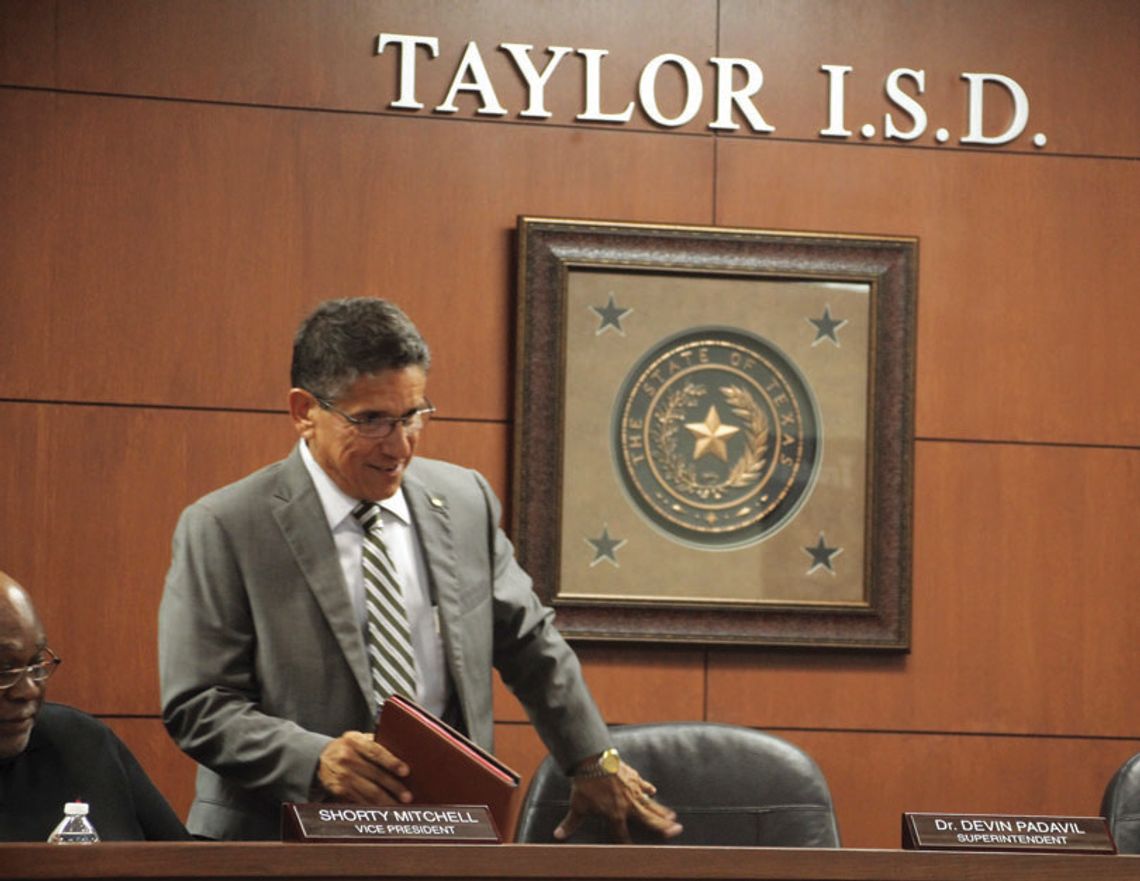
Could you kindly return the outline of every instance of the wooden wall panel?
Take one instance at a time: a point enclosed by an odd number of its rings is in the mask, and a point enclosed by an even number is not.
[[[524,790],[534,772],[548,753],[533,727],[525,722],[497,722],[495,726],[496,753],[507,764],[524,778],[522,786]]]
[[[56,406],[0,403],[0,434],[5,440],[5,456],[0,459],[5,492],[0,507],[0,566],[32,592],[52,646],[66,661],[53,681],[53,697],[97,714],[156,714],[159,709],[155,618],[170,557],[170,539],[180,511],[197,498],[287,454],[296,438],[285,414],[249,414],[110,407]],[[422,448],[486,472],[497,492],[504,492],[507,432],[503,425],[438,422],[430,426]]]
[[[53,696],[94,713],[139,714],[158,711],[155,653],[155,616],[170,552],[170,538],[180,508],[199,495],[283,454],[290,446],[288,422],[281,416],[245,416],[240,424],[232,416],[199,413],[183,414],[126,408],[38,406],[8,403],[0,406],[0,429],[5,439],[2,515],[0,522],[0,557],[3,567],[32,593],[52,645],[66,661],[53,681]]]
[[[21,48],[0,66],[5,82],[119,94],[152,95],[210,101],[407,113],[386,109],[400,89],[396,48],[374,55],[379,32],[436,36],[441,48],[437,59],[417,50],[417,97],[426,116],[444,99],[468,40],[476,43],[507,118],[538,125],[571,124],[583,108],[584,62],[576,55],[564,59],[547,87],[550,121],[532,121],[518,115],[527,106],[523,81],[499,43],[511,41],[533,45],[536,64],[546,63],[548,45],[605,49],[601,108],[614,113],[636,97],[641,70],[652,57],[672,52],[690,59],[701,74],[704,95],[700,114],[678,131],[704,133],[716,113],[712,56],[749,58],[762,67],[766,82],[754,101],[776,132],[763,138],[814,139],[827,124],[827,81],[820,64],[846,64],[854,69],[847,79],[847,127],[856,132],[865,121],[882,130],[882,114],[891,111],[902,129],[911,121],[885,98],[884,80],[895,67],[924,69],[927,90],[919,97],[931,116],[928,131],[916,143],[934,148],[933,131],[942,124],[952,131],[951,150],[967,128],[965,71],[997,73],[1017,79],[1030,97],[1030,128],[1010,149],[1037,152],[1027,139],[1038,130],[1050,137],[1045,152],[1132,156],[1140,133],[1140,108],[1133,93],[1108,89],[1108,83],[1134,81],[1140,72],[1134,47],[1140,39],[1140,19],[1131,0],[981,0],[935,5],[893,0],[852,0],[840,16],[828,0],[728,0],[626,0],[533,5],[504,0],[412,4],[395,0],[324,3],[319,0],[277,0],[273,15],[244,0],[147,2],[143,0],[27,2],[7,0],[0,6],[0,42]],[[665,113],[678,114],[682,100],[678,71],[669,68],[658,78],[659,100]],[[1010,100],[997,90],[989,96],[988,134],[1006,129]],[[472,94],[459,96],[459,116],[472,118],[478,106]],[[628,128],[654,127],[638,107]],[[1113,112],[1081,113],[1105,101]]]
[[[1113,89],[1110,83],[1140,78],[1140,15],[1133,0],[958,0],[942,3],[901,0],[846,0],[841,4],[823,0],[724,0],[721,5],[721,53],[756,58],[769,76],[756,102],[775,129],[774,137],[815,140],[828,124],[828,79],[819,67],[825,63],[853,67],[846,79],[846,127],[854,133],[848,143],[861,143],[860,126],[870,122],[877,129],[871,143],[882,143],[883,113],[891,112],[899,128],[909,130],[914,122],[886,99],[885,77],[896,68],[924,69],[927,89],[920,97],[911,82],[903,87],[925,107],[930,120],[925,134],[912,143],[944,151],[958,149],[956,140],[967,131],[967,83],[960,78],[963,72],[1003,74],[1016,80],[1028,95],[1030,113],[1025,135],[1002,149],[1045,154],[1070,153],[1134,157],[1140,138],[1140,98],[1134,91]],[[1005,132],[1011,120],[1011,102],[1003,92],[987,93],[986,134]],[[950,129],[952,140],[938,148],[933,134],[940,125]],[[1033,147],[1029,138],[1041,130],[1049,137],[1045,149]]]
[[[0,202],[21,219],[20,231],[0,249],[0,266],[8,291],[0,310],[11,341],[0,356],[5,397],[260,408],[278,408],[293,332],[304,313],[326,296],[385,294],[404,305],[435,349],[433,393],[443,411],[455,417],[505,419],[509,411],[514,228],[518,214],[634,216],[657,221],[699,222],[711,219],[711,146],[697,140],[462,124],[427,124],[411,120],[72,96],[0,91],[0,127],[22,131],[20,138],[0,143],[0,167],[13,162],[13,171],[0,177]],[[68,370],[55,369],[58,352],[69,352]]]
[[[899,848],[903,811],[1010,813],[1081,816],[1098,816],[1103,789],[1118,766],[1140,748],[1140,741],[1059,739],[1030,737],[965,737],[862,732],[786,731],[767,729],[809,752],[826,775],[838,815],[841,839],[845,847]]]
[[[642,648],[579,644],[575,648],[582,664],[585,678],[607,724],[626,724],[665,720],[699,720],[705,717],[704,701],[705,658],[703,650],[691,649],[663,652]],[[494,714],[497,721],[526,721],[526,716],[521,706],[496,677]]]
[[[907,656],[717,653],[710,658],[708,689],[709,719],[755,726],[1140,737],[1140,718],[1128,699],[1134,675],[1127,660],[1134,654],[1140,607],[1133,576],[1140,566],[1140,547],[1133,539],[1133,513],[1140,503],[1140,455],[1139,451],[938,443],[922,443],[917,450],[913,604],[913,651]]]
[[[530,56],[537,67],[546,66],[548,45],[612,50],[602,65],[600,110],[615,114],[636,98],[640,70],[652,57],[668,51],[683,54],[700,68],[706,94],[711,96],[713,73],[705,60],[716,54],[717,4],[712,0],[582,0],[576,3],[521,4],[511,0],[409,3],[404,0],[275,0],[272,15],[248,0],[164,0],[106,0],[98,4],[60,0],[21,11],[17,21],[0,27],[0,41],[35,39],[39,51],[14,58],[0,69],[7,82],[83,91],[159,96],[208,101],[410,114],[387,106],[400,95],[399,56],[395,46],[376,56],[379,33],[432,36],[439,40],[439,57],[432,59],[425,48],[416,51],[416,98],[425,105],[424,116],[444,101],[468,42],[475,41],[498,99],[513,122],[528,105],[525,82],[499,43],[516,41],[534,46]],[[583,111],[584,61],[573,53],[561,61],[547,85],[545,105],[555,123],[568,124]],[[677,70],[667,70],[659,76],[659,102],[664,113],[677,114],[684,104]],[[470,92],[460,92],[456,102],[461,117],[474,117],[480,104]],[[41,55],[53,52],[51,37],[57,35],[59,50],[54,68],[36,62]],[[646,129],[653,126],[639,110],[626,127]],[[700,131],[704,123],[699,117],[681,131]]]
[[[41,0],[0,0],[0,83],[54,85],[55,80],[54,71],[55,4]]]
[[[719,145],[717,220],[722,225],[919,236],[916,422],[919,436],[1135,445],[1140,442],[1140,410],[1133,405],[1135,385],[1121,378],[1134,376],[1138,362],[1130,329],[1140,321],[1140,302],[1125,279],[1140,277],[1140,249],[1135,247],[1135,220],[1140,203],[1140,165],[1126,162],[865,148],[812,144],[763,144],[735,141]]]

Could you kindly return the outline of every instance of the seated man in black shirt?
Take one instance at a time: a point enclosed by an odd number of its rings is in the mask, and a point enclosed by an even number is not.
[[[70,707],[43,701],[46,681],[60,662],[47,645],[45,633],[27,592],[7,575],[0,571],[0,841],[45,841],[62,817],[65,802],[81,799],[90,805],[89,818],[102,840],[180,840],[190,838],[183,825],[126,747],[109,728],[95,718]]]

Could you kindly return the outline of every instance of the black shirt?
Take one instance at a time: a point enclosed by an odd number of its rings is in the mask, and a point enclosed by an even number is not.
[[[64,802],[80,800],[89,803],[89,818],[102,840],[189,840],[184,826],[122,741],[102,721],[65,705],[45,702],[41,707],[25,751],[9,760],[0,760],[0,841],[44,841],[63,817]]]

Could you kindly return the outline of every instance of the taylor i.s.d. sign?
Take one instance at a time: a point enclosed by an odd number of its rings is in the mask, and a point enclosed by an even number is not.
[[[452,70],[448,86],[442,95],[422,95],[416,79],[424,64],[448,64],[442,58],[439,37],[381,32],[376,39],[376,55],[398,54],[397,82],[388,109],[420,112],[429,106],[434,114],[458,114],[457,97],[470,94],[478,102],[477,116],[502,118],[513,114],[522,119],[551,119],[553,115],[546,105],[546,88],[557,78],[578,78],[585,83],[580,107],[570,122],[624,124],[631,121],[637,108],[658,127],[674,128],[690,124],[703,115],[708,130],[725,132],[745,130],[758,134],[776,134],[780,120],[764,115],[764,71],[757,61],[743,57],[712,57],[706,60],[715,72],[712,94],[708,96],[699,64],[684,55],[668,52],[649,58],[641,69],[634,94],[623,104],[605,105],[602,97],[607,49],[552,45],[537,53],[530,43],[501,42],[494,49],[508,56],[512,71],[525,85],[525,106],[505,107],[484,58],[484,51],[476,41],[468,41]],[[857,123],[848,120],[846,106],[847,85],[855,70],[850,64],[822,63],[817,72],[824,75],[820,96],[827,122],[817,136],[834,140],[882,137],[885,141],[912,142],[931,132],[932,123],[921,100],[926,88],[926,70],[901,66],[888,72],[882,83],[890,108],[880,120]],[[1000,72],[961,72],[960,77],[965,83],[966,125],[955,141],[962,146],[1003,146],[1025,136],[1030,116],[1030,97],[1019,82]],[[671,68],[681,77],[683,99],[681,108],[664,110],[658,99],[658,81]],[[1002,130],[985,132],[986,100],[1005,100],[1013,111]],[[948,127],[938,125],[931,134],[938,144],[949,143],[955,136]],[[1035,132],[1030,139],[1035,147],[1044,148],[1048,140],[1045,132]]]

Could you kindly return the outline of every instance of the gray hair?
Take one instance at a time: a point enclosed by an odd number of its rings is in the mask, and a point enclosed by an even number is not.
[[[373,374],[386,370],[417,366],[427,371],[430,366],[430,351],[425,341],[407,315],[394,304],[382,299],[364,297],[326,301],[318,306],[302,323],[294,339],[291,372],[291,387],[304,389],[318,397],[333,401],[361,375]]]

